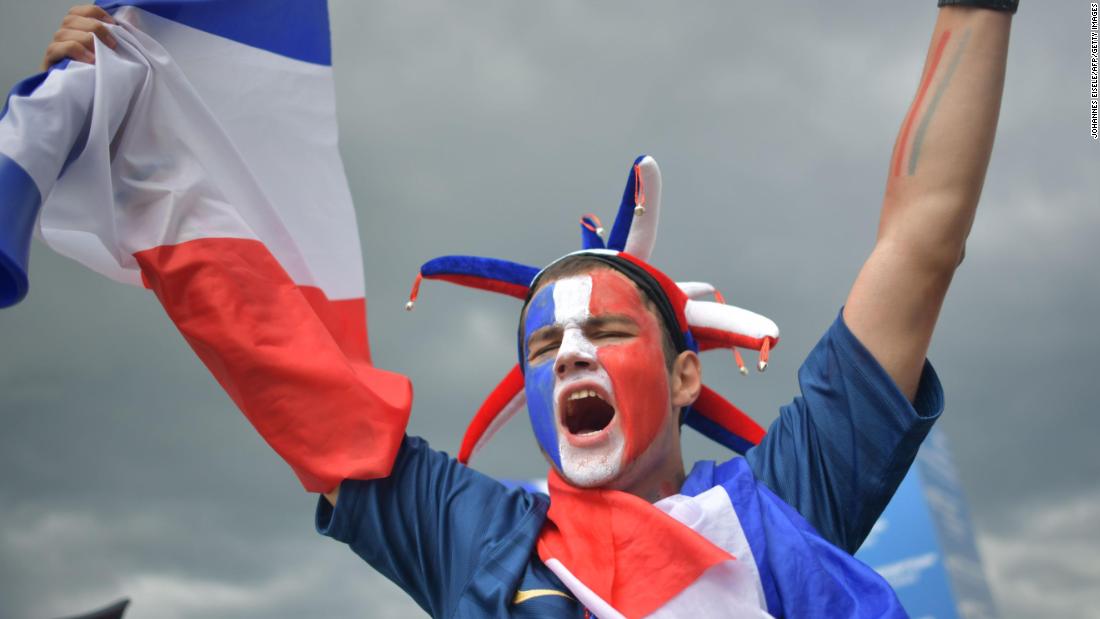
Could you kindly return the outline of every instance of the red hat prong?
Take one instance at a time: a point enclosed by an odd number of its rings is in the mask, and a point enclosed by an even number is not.
[[[670,320],[683,332],[687,347],[701,351],[723,348],[732,350],[740,371],[747,374],[739,348],[759,351],[758,370],[766,369],[770,351],[778,342],[779,330],[775,323],[762,315],[728,304],[714,285],[703,282],[676,282],[647,262],[655,246],[661,206],[661,173],[653,157],[640,156],[633,163],[614,224],[606,241],[598,218],[590,214],[581,217],[582,251],[573,253],[615,257],[625,269],[628,262],[645,271],[669,302]],[[425,263],[414,281],[406,309],[413,309],[423,279],[439,279],[526,300],[541,271],[536,268],[502,260],[469,256],[445,256]],[[684,423],[734,450],[742,453],[760,440],[765,431],[750,418],[715,392],[704,386],[699,399],[685,411]],[[517,364],[486,398],[468,427],[457,458],[465,464],[526,403],[522,368]],[[716,301],[703,300],[712,295]]]

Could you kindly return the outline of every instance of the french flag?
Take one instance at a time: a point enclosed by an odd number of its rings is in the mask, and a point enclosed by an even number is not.
[[[679,493],[651,504],[626,492],[573,488],[552,471],[548,477],[551,504],[537,543],[538,556],[581,603],[600,619],[707,617],[788,617],[804,619],[902,619],[909,617],[886,581],[871,568],[820,537],[796,511],[756,481],[744,457],[723,463],[697,462]]]
[[[540,558],[582,604],[601,619],[704,617],[743,617],[748,619],[770,617],[759,571],[727,492],[720,486],[696,498],[677,494],[652,505],[638,497],[614,490],[578,490],[551,471],[548,482],[552,499],[547,522],[540,533],[537,548]]]
[[[192,348],[264,438],[286,460],[309,491],[328,491],[344,479],[388,476],[407,421],[412,389],[406,377],[373,367],[369,350],[360,245],[351,197],[338,151],[327,6],[324,0],[139,0],[130,2],[99,2],[119,23],[110,29],[119,43],[115,51],[96,41],[96,65],[65,61],[15,86],[0,116],[0,307],[16,303],[28,291],[25,272],[31,227],[53,249],[114,280],[151,288]]]

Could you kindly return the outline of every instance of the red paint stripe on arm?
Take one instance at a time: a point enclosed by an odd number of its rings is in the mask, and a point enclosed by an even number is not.
[[[910,132],[916,116],[942,57],[945,48],[951,36],[951,30],[945,30],[942,34],[939,41],[933,51],[933,55],[924,75],[915,100],[903,124],[894,152],[892,176],[899,176],[901,165]]]

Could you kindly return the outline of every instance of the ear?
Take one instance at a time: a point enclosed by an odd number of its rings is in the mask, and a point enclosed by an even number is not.
[[[674,408],[680,408],[688,406],[695,402],[700,393],[702,385],[701,380],[702,376],[701,363],[698,356],[695,352],[688,350],[679,354],[673,362],[670,378],[671,402]]]

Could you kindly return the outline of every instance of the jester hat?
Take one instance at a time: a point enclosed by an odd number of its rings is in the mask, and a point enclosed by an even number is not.
[[[704,282],[676,282],[647,262],[655,244],[660,211],[661,175],[655,159],[644,155],[637,158],[630,171],[616,219],[605,243],[599,218],[589,213],[580,218],[582,249],[559,258],[542,270],[510,261],[475,256],[455,255],[438,257],[423,264],[414,281],[406,309],[413,309],[423,279],[441,280],[528,300],[539,286],[541,274],[552,265],[571,256],[588,256],[627,276],[654,301],[661,318],[679,348],[699,352],[716,349],[731,349],[742,374],[747,374],[739,349],[759,350],[758,370],[765,370],[770,350],[778,343],[779,333],[776,323],[761,315],[727,304],[717,288]],[[682,423],[740,454],[761,440],[765,430],[734,405],[704,384],[697,400],[682,413]],[[483,402],[466,431],[458,453],[458,460],[466,464],[526,403],[520,341],[520,359]],[[703,300],[713,295],[714,301]]]

